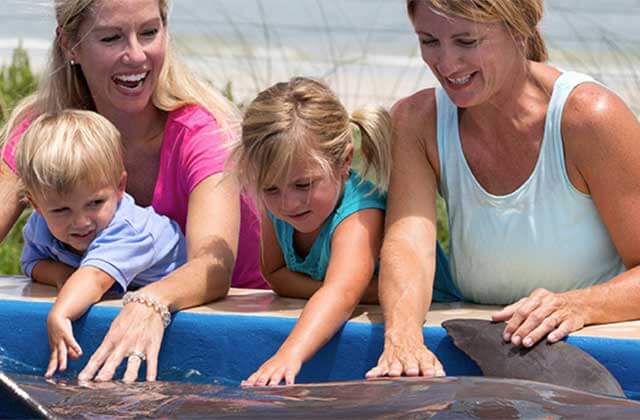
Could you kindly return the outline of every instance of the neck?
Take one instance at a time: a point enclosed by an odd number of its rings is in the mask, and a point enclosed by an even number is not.
[[[164,126],[166,119],[166,112],[160,110],[154,106],[148,106],[141,112],[133,114],[128,112],[115,112],[102,114],[114,124],[121,134],[122,142],[125,147],[146,143],[156,140],[164,130]]]

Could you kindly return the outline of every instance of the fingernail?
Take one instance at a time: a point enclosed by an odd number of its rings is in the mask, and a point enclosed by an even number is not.
[[[533,343],[533,342],[532,338],[528,337],[526,337],[523,341],[523,345],[527,347],[530,347]]]
[[[517,336],[513,336],[513,339],[512,337],[511,342],[515,345],[519,345],[521,341],[521,337]]]
[[[548,340],[551,341],[556,341],[556,335],[552,333],[548,335]]]
[[[508,342],[510,340],[511,336],[510,334],[505,332],[504,334],[503,332],[503,338],[505,342]]]

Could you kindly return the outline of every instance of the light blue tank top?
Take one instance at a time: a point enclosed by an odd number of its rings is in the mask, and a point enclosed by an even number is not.
[[[588,76],[566,71],[555,82],[546,117],[544,134],[537,162],[531,176],[511,194],[499,196],[488,193],[475,178],[463,154],[459,133],[458,110],[441,88],[436,90],[437,112],[437,139],[441,176],[440,188],[448,207],[450,235],[450,264],[454,282],[466,300],[489,304],[508,304],[528,295],[537,287],[559,292],[586,287],[603,282],[623,272],[625,268],[605,228],[590,196],[579,191],[570,183],[565,166],[561,125],[563,108],[572,90],[581,83],[594,81]]]
[[[335,230],[341,222],[349,216],[361,210],[372,208],[386,210],[386,194],[376,190],[371,182],[362,179],[355,171],[351,171],[350,175],[344,186],[343,195],[337,207],[324,223],[308,254],[304,257],[299,256],[295,251],[293,237],[295,228],[286,222],[277,218],[269,211],[268,215],[273,223],[276,237],[281,249],[288,269],[306,274],[316,280],[324,280],[331,253],[331,241]]]

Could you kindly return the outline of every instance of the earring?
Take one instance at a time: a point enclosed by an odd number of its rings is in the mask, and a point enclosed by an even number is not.
[[[70,61],[69,61],[71,66],[74,66],[76,63],[74,59],[70,59]]]

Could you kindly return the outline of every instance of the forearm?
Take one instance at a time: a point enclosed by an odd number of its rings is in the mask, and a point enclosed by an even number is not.
[[[290,356],[299,358],[301,362],[307,361],[328,341],[332,338],[341,326],[348,320],[359,301],[360,296],[347,294],[337,290],[322,286],[311,298],[305,307],[299,319],[290,335],[280,348],[278,353],[285,353]]]
[[[112,277],[100,270],[92,267],[81,267],[74,272],[64,285],[60,291],[51,312],[73,320],[82,316],[91,305],[99,301],[103,295],[115,282]]]
[[[567,298],[585,315],[585,325],[627,321],[640,319],[640,265],[624,272],[605,283],[583,289],[566,292]]]
[[[265,278],[274,292],[283,297],[300,298],[306,299],[310,298],[322,287],[323,283],[312,278],[302,273],[292,271],[285,267],[283,267],[271,273],[264,273]]]
[[[51,285],[60,289],[74,272],[75,268],[67,265],[63,263],[50,260],[42,260],[33,267],[31,274],[32,280],[39,283]]]
[[[162,303],[167,305],[172,312],[187,308],[204,304],[225,297],[229,291],[233,267],[233,259],[227,260],[221,259],[213,255],[203,255],[191,259],[184,265],[166,277],[159,281],[150,284],[141,289],[140,293],[149,295],[157,299]]]
[[[383,310],[385,322],[385,337],[390,338],[398,335],[422,337],[422,329],[429,306],[431,302],[433,279],[435,271],[435,248],[425,252],[424,243],[421,249],[402,239],[389,238],[385,241],[381,254],[381,264],[379,285],[380,303]]]

